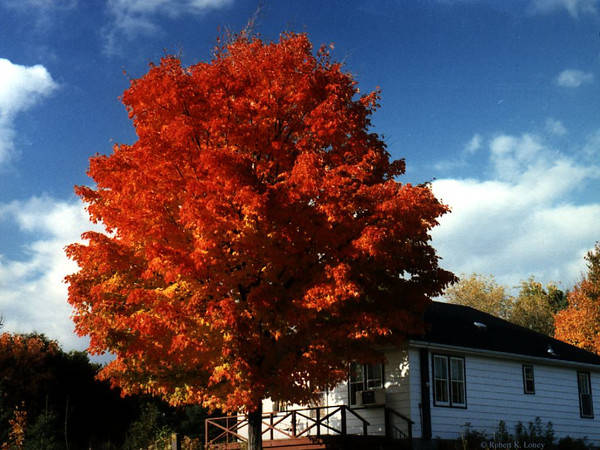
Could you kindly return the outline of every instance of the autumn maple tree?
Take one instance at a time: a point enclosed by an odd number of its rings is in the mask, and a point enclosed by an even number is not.
[[[579,283],[567,295],[568,306],[555,315],[555,337],[559,339],[600,355],[600,243],[596,243],[594,249],[588,252],[585,257],[588,269],[587,273]]]
[[[122,97],[139,137],[133,145],[116,145],[112,154],[92,157],[88,173],[97,186],[76,188],[94,221],[103,223],[107,233],[85,232],[86,244],[71,244],[66,251],[81,269],[67,278],[77,333],[90,336],[91,353],[111,352],[117,357],[100,372],[128,393],[149,393],[163,397],[173,405],[195,403],[228,411],[260,412],[262,398],[305,403],[346,377],[348,361],[373,359],[373,345],[386,342],[400,343],[408,334],[421,331],[423,309],[455,277],[440,267],[428,233],[448,207],[438,202],[427,185],[401,184],[396,178],[404,173],[404,160],[391,161],[383,141],[370,130],[370,118],[377,105],[378,91],[360,96],[355,80],[321,48],[315,55],[309,40],[304,34],[286,34],[272,44],[242,35],[219,46],[211,61],[184,67],[176,57],[165,57],[144,76],[133,81]]]

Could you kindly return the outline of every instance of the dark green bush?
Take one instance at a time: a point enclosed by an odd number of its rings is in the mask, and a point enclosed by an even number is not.
[[[548,421],[544,427],[540,417],[536,417],[533,421],[528,423],[526,428],[521,421],[516,424],[514,435],[510,434],[504,421],[500,420],[496,430],[490,438],[485,432],[473,429],[470,423],[464,423],[460,438],[444,443],[438,440],[436,448],[439,450],[448,450],[453,449],[457,450],[487,448],[486,443],[491,441],[495,443],[511,443],[515,442],[526,443],[541,443],[544,450],[589,450],[593,448],[585,439],[576,439],[569,437],[562,438],[557,442],[555,442],[555,435],[552,422]]]

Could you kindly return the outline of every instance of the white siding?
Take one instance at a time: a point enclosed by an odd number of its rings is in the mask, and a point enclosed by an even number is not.
[[[420,359],[419,350],[410,347],[409,352],[410,371],[409,384],[410,392],[409,396],[410,400],[410,413],[409,417],[413,420],[413,437],[422,437],[421,399],[420,376]]]
[[[386,397],[386,406],[387,406],[410,418],[410,403],[409,374],[411,361],[409,359],[409,355],[407,350],[398,350],[386,353],[385,379]]]
[[[465,358],[467,409],[434,406],[430,392],[432,436],[444,438],[458,438],[466,423],[471,423],[471,428],[491,434],[495,431],[500,420],[506,423],[508,431],[514,434],[516,424],[521,421],[525,426],[539,416],[544,427],[548,421],[552,422],[556,438],[568,435],[575,438],[587,437],[597,445],[600,441],[600,374],[591,372],[592,395],[595,419],[585,419],[580,417],[576,368],[545,365],[534,362],[510,360],[456,353]],[[421,437],[420,410],[420,378],[418,360],[418,351],[411,349],[411,410],[413,419],[416,423],[413,429],[415,437]],[[535,395],[523,394],[522,363],[533,364],[535,377]],[[431,350],[429,356],[429,378],[431,381]],[[449,354],[441,351],[434,353]]]

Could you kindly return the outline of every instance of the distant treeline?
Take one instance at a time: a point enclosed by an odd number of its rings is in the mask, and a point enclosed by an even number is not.
[[[101,366],[90,362],[85,352],[64,352],[56,343],[39,334],[17,335],[3,332],[0,336],[0,449],[42,449],[46,450],[65,449],[133,449],[146,448],[158,439],[167,437],[173,432],[196,439],[202,435],[206,411],[199,407],[193,406],[176,409],[158,400],[143,396],[133,396],[122,398],[119,391],[111,388],[107,382],[102,382],[94,379]]]

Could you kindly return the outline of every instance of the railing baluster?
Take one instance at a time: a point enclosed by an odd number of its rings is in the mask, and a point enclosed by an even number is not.
[[[346,413],[346,409],[345,405],[341,407],[341,424],[342,434],[344,437],[347,433]]]
[[[272,411],[270,414],[270,439],[272,440],[274,439],[273,430],[273,421],[274,423],[273,417],[274,413]]]
[[[292,434],[295,438],[296,436],[296,412],[294,409],[292,412]]]

